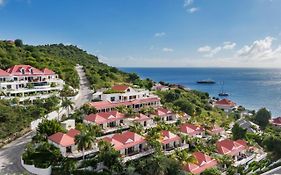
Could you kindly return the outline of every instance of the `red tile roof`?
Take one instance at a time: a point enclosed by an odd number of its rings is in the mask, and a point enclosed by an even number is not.
[[[215,105],[220,105],[234,107],[236,104],[230,100],[228,99],[223,99],[218,101],[217,102],[216,100]]]
[[[5,71],[1,69],[0,70],[0,76],[10,76],[10,74]]]
[[[127,131],[126,132],[115,134],[110,138],[111,137],[107,137],[103,138],[103,140],[111,143],[116,150],[120,150],[132,147],[136,145],[138,145],[146,142],[144,137],[141,136],[133,132]]]
[[[204,131],[204,127],[203,129],[202,127],[193,125],[193,124],[186,123],[181,125],[180,126],[180,132],[185,133],[191,136],[201,133]]]
[[[112,89],[116,91],[125,91],[130,87],[126,85],[116,85],[111,88]]]
[[[45,74],[43,75],[54,75],[56,73],[51,70],[47,68],[45,68],[41,71]]]
[[[57,132],[59,133],[56,133],[48,137],[48,139],[57,144],[63,147],[67,147],[75,144],[74,138],[68,135],[61,132]]]
[[[70,136],[71,137],[75,138],[75,136],[80,134],[81,132],[78,130],[74,129],[70,129],[66,134]]]
[[[147,116],[145,115],[140,113],[137,117],[134,118],[134,121],[138,122],[152,120]]]
[[[235,141],[228,139],[224,139],[226,140],[218,141],[216,144],[217,150],[219,154],[230,155],[232,155],[230,156],[236,155],[240,152],[246,149],[247,149],[247,145],[246,141],[242,140],[239,140]]]
[[[167,109],[163,108],[160,108],[156,109],[156,110],[155,114],[159,116],[165,116],[169,114],[173,114],[173,112]]]
[[[163,144],[167,144],[171,142],[178,141],[180,141],[181,140],[179,136],[170,132],[171,131],[163,130],[165,131],[161,131],[161,133],[162,139],[161,137],[160,142]]]
[[[208,130],[208,133],[213,134],[218,134],[225,131],[224,128],[219,127],[215,126],[217,127],[213,127],[212,129]]]
[[[101,124],[108,123],[115,121],[120,120],[126,117],[125,116],[125,115],[117,111],[111,111],[109,112],[103,112],[95,114],[91,114],[85,117],[84,119],[88,121],[93,122],[97,124]]]
[[[188,164],[184,166],[184,170],[190,172],[194,174],[199,174],[207,169],[214,167],[217,165],[217,161],[214,159],[213,159],[207,155],[200,152],[194,152],[193,155],[197,161],[197,163],[188,163]]]
[[[42,75],[51,75],[55,74],[54,72],[49,69],[46,68],[42,70],[42,71],[29,65],[15,65],[11,67],[6,70],[6,72],[14,76],[25,76]],[[21,70],[24,70],[24,75],[23,72]]]
[[[272,124],[276,125],[281,126],[281,117],[276,118],[272,119]]]
[[[112,103],[108,101],[91,102],[90,104],[91,106],[96,108],[98,110],[113,108],[120,106],[130,106],[134,104],[134,105],[139,104],[143,104],[153,102],[160,102],[160,98],[154,97],[147,97],[149,98],[138,99],[133,101],[129,101],[123,102]]]

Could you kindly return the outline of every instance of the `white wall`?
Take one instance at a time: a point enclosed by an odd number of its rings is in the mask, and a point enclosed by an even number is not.
[[[37,168],[33,165],[28,165],[24,164],[24,162],[21,157],[21,165],[29,172],[33,174],[40,175],[51,175],[51,174],[52,169],[50,165],[49,167],[44,169],[42,168]]]

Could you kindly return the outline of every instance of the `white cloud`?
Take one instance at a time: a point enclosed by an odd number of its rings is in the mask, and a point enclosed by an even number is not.
[[[212,57],[218,53],[223,49],[219,46],[220,47],[217,47],[213,49],[207,54],[204,56],[208,57]]]
[[[236,43],[235,42],[231,42],[227,41],[229,42],[224,42],[223,45],[223,49],[228,50],[234,49],[236,45]]]
[[[160,33],[155,33],[154,36],[157,37],[163,37],[167,34],[164,32],[158,32]]]
[[[272,46],[272,44],[275,39],[275,38],[269,36],[264,39],[254,41],[252,44],[243,46],[243,47],[236,52],[237,56],[243,58],[248,58],[248,59],[260,61],[269,60],[281,58],[281,45],[277,46],[278,47],[274,49]]]
[[[6,0],[0,0],[0,6],[4,5],[5,1]]]
[[[201,53],[205,53],[204,56],[207,57],[212,57],[216,54],[220,52],[222,49],[223,48],[219,46],[214,48],[213,48],[207,45],[202,47],[201,47],[196,50]]]
[[[194,1],[192,0],[184,0],[184,7],[187,7],[193,4]]]
[[[175,50],[171,48],[163,48],[162,51],[165,52],[173,52]]]
[[[210,52],[212,48],[211,47],[207,45],[208,46],[204,46],[197,49],[197,51],[202,53],[203,52]]]
[[[186,10],[190,13],[194,13],[200,10],[198,9],[200,8],[194,7],[191,8]]]

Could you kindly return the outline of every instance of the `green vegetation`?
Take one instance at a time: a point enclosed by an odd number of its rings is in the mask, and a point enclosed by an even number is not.
[[[236,123],[235,123],[232,129],[232,136],[233,134],[232,138],[233,140],[244,139],[245,139],[247,131],[247,130],[242,128]]]
[[[89,54],[85,51],[75,46],[71,45],[56,44],[48,45],[40,45],[38,46],[26,45],[20,40],[15,40],[14,43],[4,41],[0,41],[0,68],[5,69],[16,64],[28,64],[37,68],[41,69],[46,67],[56,72],[66,83],[74,88],[79,88],[79,78],[77,73],[75,70],[75,66],[78,64],[83,65],[86,73],[86,75],[90,82],[93,89],[96,89],[104,87],[109,87],[116,83],[123,83],[125,82],[132,83],[134,82],[141,87],[147,86],[148,88],[151,84],[151,81],[140,81],[139,76],[133,73],[129,74],[121,71],[114,67],[111,67],[105,64],[100,62],[96,56]]]
[[[44,116],[48,113],[57,109],[59,103],[59,99],[56,97],[52,97],[42,100],[35,100],[32,104],[24,106],[16,105],[18,104],[13,104],[13,101],[9,100],[0,100],[0,139],[3,139],[30,126],[30,122],[36,119],[40,118]]]
[[[59,149],[54,146],[53,145],[46,142],[42,142],[35,145],[30,143],[27,145],[26,150],[22,156],[24,163],[29,165],[33,165],[38,168],[47,168],[51,165],[55,165],[60,161],[62,160],[62,157]]]
[[[214,126],[215,124],[219,126],[225,127],[227,128],[233,119],[232,117],[227,117],[225,113],[221,110],[217,109],[211,107],[208,101],[209,101],[209,95],[206,93],[201,92],[192,90],[193,91],[189,91],[182,89],[173,89],[175,90],[163,91],[157,91],[156,93],[161,99],[161,103],[168,108],[176,112],[177,112],[181,111],[186,113],[191,116],[192,116],[191,121],[191,122],[196,123],[202,125],[206,128],[210,128]]]
[[[263,129],[267,127],[266,126],[269,124],[269,120],[271,119],[271,113],[265,108],[261,108],[256,114],[254,117],[254,121]]]

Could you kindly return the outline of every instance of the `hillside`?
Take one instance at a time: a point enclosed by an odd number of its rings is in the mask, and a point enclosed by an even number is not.
[[[77,89],[79,85],[79,79],[74,67],[76,64],[80,64],[84,66],[87,75],[91,83],[96,85],[92,87],[97,88],[104,86],[109,86],[109,81],[110,83],[117,82],[124,82],[128,80],[129,75],[118,70],[118,69],[109,66],[100,62],[96,56],[89,54],[76,46],[59,44],[45,45],[35,46],[22,44],[21,40],[16,40],[15,42],[7,41],[0,41],[0,68],[5,69],[13,65],[18,64],[28,64],[35,67],[40,68],[46,67],[51,69],[55,71],[67,84]]]

